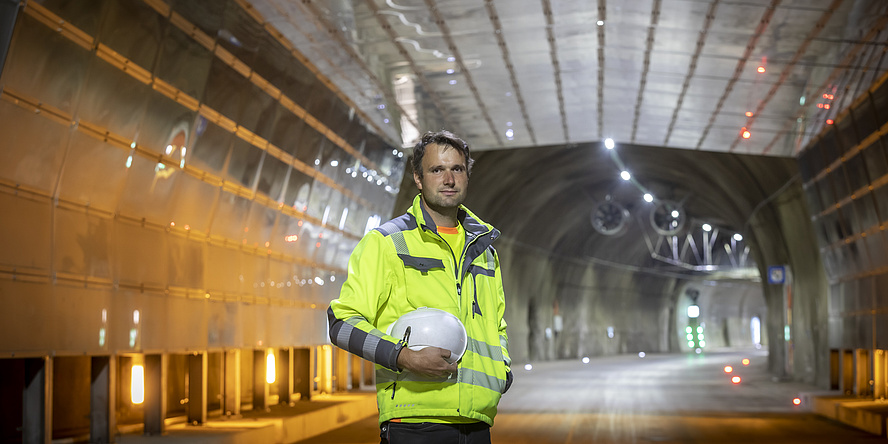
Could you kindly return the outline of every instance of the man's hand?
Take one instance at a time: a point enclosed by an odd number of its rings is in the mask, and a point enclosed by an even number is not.
[[[398,366],[404,371],[409,371],[422,376],[438,378],[441,377],[448,377],[452,374],[456,374],[458,366],[456,362],[450,363],[448,360],[452,354],[449,350],[437,347],[430,346],[418,351],[414,351],[406,347],[402,348],[397,359]]]

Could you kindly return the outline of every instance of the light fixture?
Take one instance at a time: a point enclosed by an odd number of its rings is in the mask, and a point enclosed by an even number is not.
[[[653,196],[649,193],[645,193],[643,197],[644,200],[649,203],[653,201]]]
[[[751,133],[745,126],[741,131],[741,137],[744,139],[748,139],[751,137]]]
[[[266,357],[266,382],[270,384],[274,383],[276,378],[275,371],[275,356],[273,352],[269,351]]]
[[[741,234],[737,233],[736,232],[733,236],[733,239],[736,241],[742,241],[743,237]]]
[[[744,114],[748,117],[752,117],[753,116],[753,112],[749,111],[748,111]]]
[[[614,140],[611,138],[606,138],[604,142],[606,148],[609,150],[613,149],[615,145]]]
[[[827,125],[832,125],[834,123],[833,119],[827,119],[826,122]]]
[[[144,367],[141,365],[133,365],[131,376],[131,400],[133,404],[142,404],[144,401]]]
[[[760,65],[759,67],[758,65],[757,72],[760,73],[765,73],[766,70],[764,66]]]
[[[700,311],[699,306],[695,305],[689,305],[687,309],[687,314],[689,318],[698,318],[700,314]]]
[[[625,171],[621,171],[620,176],[623,180],[627,181],[630,180],[631,176],[629,172],[624,170]]]
[[[705,223],[702,225],[702,229],[707,232],[710,232],[712,229],[711,225]]]
[[[599,20],[596,22],[597,26],[602,26],[604,25],[604,21],[603,20]]]

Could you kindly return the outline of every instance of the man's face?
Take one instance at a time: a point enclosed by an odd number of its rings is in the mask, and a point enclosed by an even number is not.
[[[422,193],[423,199],[427,205],[431,209],[439,213],[446,214],[449,209],[457,208],[466,198],[468,183],[468,174],[465,160],[460,151],[446,145],[431,144],[427,146],[422,161],[423,178],[414,171],[414,180],[417,186]]]

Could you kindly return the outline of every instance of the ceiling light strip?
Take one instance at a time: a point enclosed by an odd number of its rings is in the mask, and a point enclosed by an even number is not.
[[[696,44],[696,48],[690,62],[689,69],[682,86],[682,90],[677,101],[663,144],[667,146],[670,139],[685,97],[697,67],[699,58],[705,45],[709,30],[715,17],[717,6],[721,0],[713,0],[710,4],[704,22],[702,29],[699,34]]]
[[[777,91],[783,84],[806,51],[812,41],[818,36],[843,0],[834,0],[828,8],[820,17],[797,50],[789,63],[783,69],[776,83],[773,84],[768,92],[760,102],[752,115],[747,118],[745,128],[751,129],[756,119],[770,101],[775,96]],[[743,140],[739,135],[735,138],[728,152],[733,152],[738,144]],[[793,121],[796,119],[790,118],[789,120]]]
[[[489,18],[494,28],[494,33],[503,58],[504,63],[509,73],[513,89],[521,112],[524,119],[526,129],[533,145],[537,144],[536,137],[527,111],[527,107],[522,95],[513,64],[510,57],[508,48],[503,35],[501,23],[493,0],[485,0],[485,4]]]
[[[565,143],[570,143],[568,124],[565,108],[563,93],[563,85],[561,75],[560,64],[558,58],[557,42],[554,33],[554,26],[553,13],[550,0],[542,0],[542,5],[543,11],[546,21],[546,32],[550,50],[550,57],[553,68],[557,96],[562,125],[563,134]]]
[[[446,23],[438,8],[435,0],[425,0],[426,4],[435,22],[439,28],[451,54],[453,55],[458,66],[475,98],[480,110],[484,117],[495,140],[497,145],[502,146],[503,144],[498,132],[495,128],[488,109],[481,98],[477,87],[469,71]]]
[[[661,0],[654,0],[651,13],[651,18],[646,41],[646,46],[644,56],[642,73],[638,91],[633,120],[630,141],[635,144],[638,125],[643,100],[643,96],[647,80],[647,76],[650,70],[650,59],[655,39],[656,27],[658,23],[660,12]]]
[[[451,128],[456,128],[451,115],[438,95],[406,47],[398,40],[400,36],[395,31],[386,18],[386,14],[382,14],[374,0],[365,0],[365,3],[372,12],[377,21],[381,27],[388,35],[393,45],[397,48],[398,52],[408,63],[411,69],[441,114],[446,125]]]
[[[327,20],[315,2],[308,1],[304,1],[300,3],[309,9],[314,19],[313,21],[318,28],[326,31],[328,35],[332,35],[340,45],[340,46],[363,71],[372,82],[384,95],[389,103],[397,109],[401,117],[405,118],[418,132],[422,132],[416,120],[411,117],[397,102],[396,98],[394,97],[391,85],[384,85],[349,41],[347,41],[339,27],[335,26]]]
[[[728,96],[729,96],[742,73],[746,63],[754,50],[759,39],[764,33],[777,7],[781,2],[781,0],[772,0],[770,5],[766,9],[761,18],[758,25],[746,46],[744,53],[739,59],[734,72],[726,87],[724,92],[719,100],[715,110],[711,113],[709,121],[696,145],[695,149],[699,150],[716,120]]]

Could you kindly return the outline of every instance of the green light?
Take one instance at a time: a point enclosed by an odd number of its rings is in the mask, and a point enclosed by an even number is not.
[[[129,341],[129,345],[131,348],[135,346],[137,334],[137,332],[135,328],[134,328],[130,330]]]
[[[698,326],[696,330],[698,334],[699,333],[703,333],[703,328],[702,326]]]
[[[701,340],[700,343],[700,347],[705,347],[705,341]]]
[[[691,326],[689,326],[686,328],[686,332],[688,333],[692,333],[693,330]]]
[[[688,341],[688,345],[690,348],[694,348],[694,342],[692,341]]]
[[[704,335],[701,333],[697,335],[697,339],[699,340],[703,340],[704,339]]]
[[[688,334],[687,337],[688,341],[692,341],[694,339],[693,334]]]
[[[785,325],[784,329],[785,341],[790,341],[791,337],[790,331],[790,327],[789,325]]]

